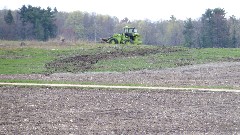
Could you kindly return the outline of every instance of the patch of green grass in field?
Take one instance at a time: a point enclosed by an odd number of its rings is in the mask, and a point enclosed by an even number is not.
[[[182,66],[190,65],[207,63],[211,62],[230,61],[240,61],[240,49],[238,48],[206,48],[204,49],[184,49],[179,51],[168,53],[159,53],[151,55],[145,56],[130,57],[120,58],[115,58],[115,59],[99,61],[99,62],[95,64],[95,69],[92,71],[102,71],[100,72],[109,71],[118,71],[118,72],[135,70],[148,69],[157,69],[172,68]]]
[[[190,49],[191,55],[197,63],[213,62],[224,61],[238,61],[236,60],[240,59],[240,48],[207,48],[203,49]]]
[[[34,49],[30,48],[24,49],[19,48],[17,49],[1,49],[0,52],[0,64],[1,62],[0,73],[2,74],[6,74],[25,73],[41,73],[45,70],[44,67],[44,63],[52,59],[52,54],[54,53],[51,53],[48,51],[41,49]]]
[[[154,48],[154,46],[148,46],[144,45],[140,46],[122,45],[97,44],[90,44],[82,43],[63,45],[59,45],[55,43],[47,42],[25,41],[26,46],[20,46],[20,41],[0,41],[1,45],[0,46],[0,74],[21,74],[44,73],[48,73],[47,69],[45,68],[45,64],[56,59],[60,59],[80,55],[92,55],[96,54],[113,52],[120,51],[132,51],[147,48]]]
[[[99,71],[103,72],[106,71],[115,71],[119,72],[128,71],[133,71],[147,69],[158,69],[174,67],[186,65],[189,65],[189,61],[187,60],[189,56],[185,56],[184,53],[186,51],[180,51],[178,52],[164,53],[160,53],[152,55],[144,56],[139,56],[129,57],[119,58],[108,60],[99,61],[95,66],[94,71],[98,72]]]
[[[46,73],[47,69],[45,68],[45,64],[52,61],[56,59],[60,59],[80,55],[91,55],[104,53],[117,52],[115,51],[124,52],[131,52],[146,49],[155,49],[159,48],[155,46],[139,45],[117,45],[101,44],[79,43],[69,43],[65,45],[60,45],[54,42],[36,42],[26,41],[26,46],[19,46],[20,41],[0,41],[0,74],[23,74],[42,73]],[[226,48],[225,49],[219,48],[191,49],[178,47],[175,48],[181,48],[176,51],[170,51],[174,48],[169,47],[170,52],[166,51],[157,53],[138,56],[118,57],[112,57],[111,59],[107,59],[99,60],[95,65],[94,63],[93,69],[86,71],[89,72],[93,71],[96,72],[109,72],[113,71],[117,72],[128,71],[133,71],[147,69],[156,69],[171,68],[188,65],[198,64],[211,62],[228,61],[240,61],[240,49],[238,48],[234,49]]]
[[[17,41],[1,41],[0,52],[0,74],[24,74],[41,73],[45,73],[46,71],[45,64],[55,59],[58,59],[72,56],[76,55],[89,54],[93,54],[100,51],[107,51],[106,47],[107,48],[111,49],[107,43],[107,45],[97,44],[99,45],[89,44],[65,45],[57,45],[49,43],[41,42],[34,42],[26,41],[27,46],[19,46]],[[101,48],[105,48],[104,50]]]

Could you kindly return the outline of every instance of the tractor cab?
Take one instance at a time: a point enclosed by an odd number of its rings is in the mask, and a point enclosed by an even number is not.
[[[133,27],[129,27],[127,26],[125,27],[124,28],[124,33],[137,33],[137,29]]]
[[[126,38],[131,38],[129,39],[134,40],[135,33],[137,33],[137,29],[133,28],[135,27],[130,27],[126,26],[124,28],[124,34]]]

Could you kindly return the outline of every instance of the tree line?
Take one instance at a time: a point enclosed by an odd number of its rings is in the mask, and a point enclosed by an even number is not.
[[[174,15],[170,16],[169,20],[163,20],[155,22],[148,20],[137,20],[131,21],[127,18],[120,20],[116,17],[92,13],[78,11],[70,12],[58,12],[56,8],[52,9],[51,8],[43,9],[40,7],[33,7],[30,5],[26,6],[24,5],[18,10],[13,11],[9,10],[0,10],[0,39],[7,40],[35,40],[46,41],[53,38],[63,38],[66,40],[70,40],[74,41],[78,40],[93,41],[99,41],[100,38],[108,37],[115,33],[121,33],[124,26],[128,25],[129,26],[136,27],[142,36],[144,44],[154,45],[175,46],[183,46],[195,48],[208,48],[219,47],[224,48],[229,47],[233,48],[240,47],[240,20],[233,16],[226,18],[226,10],[219,8],[211,9],[207,9],[200,18],[194,20],[190,18],[183,20],[177,19]]]

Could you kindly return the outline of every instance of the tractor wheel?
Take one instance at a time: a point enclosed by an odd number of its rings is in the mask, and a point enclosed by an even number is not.
[[[131,44],[133,44],[133,40],[129,39],[131,40],[126,40],[125,39],[124,44],[130,45]]]
[[[112,38],[111,40],[110,38],[109,44],[118,44],[118,40],[114,38]]]

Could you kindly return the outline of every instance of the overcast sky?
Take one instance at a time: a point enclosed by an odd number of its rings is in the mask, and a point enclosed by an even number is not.
[[[184,20],[188,18],[196,19],[200,18],[208,8],[212,9],[217,8],[224,8],[228,16],[235,15],[238,19],[240,16],[240,6],[238,0],[0,0],[0,9],[9,9],[13,10],[18,9],[22,7],[22,5],[26,5],[39,6],[43,8],[49,7],[53,8],[56,7],[60,11],[64,11],[68,12],[75,11],[85,11],[90,13],[93,12],[100,14],[114,16],[119,17],[117,18],[122,19],[127,16],[130,20],[147,19],[154,21],[163,20],[169,20],[170,16],[173,15],[178,19]]]

